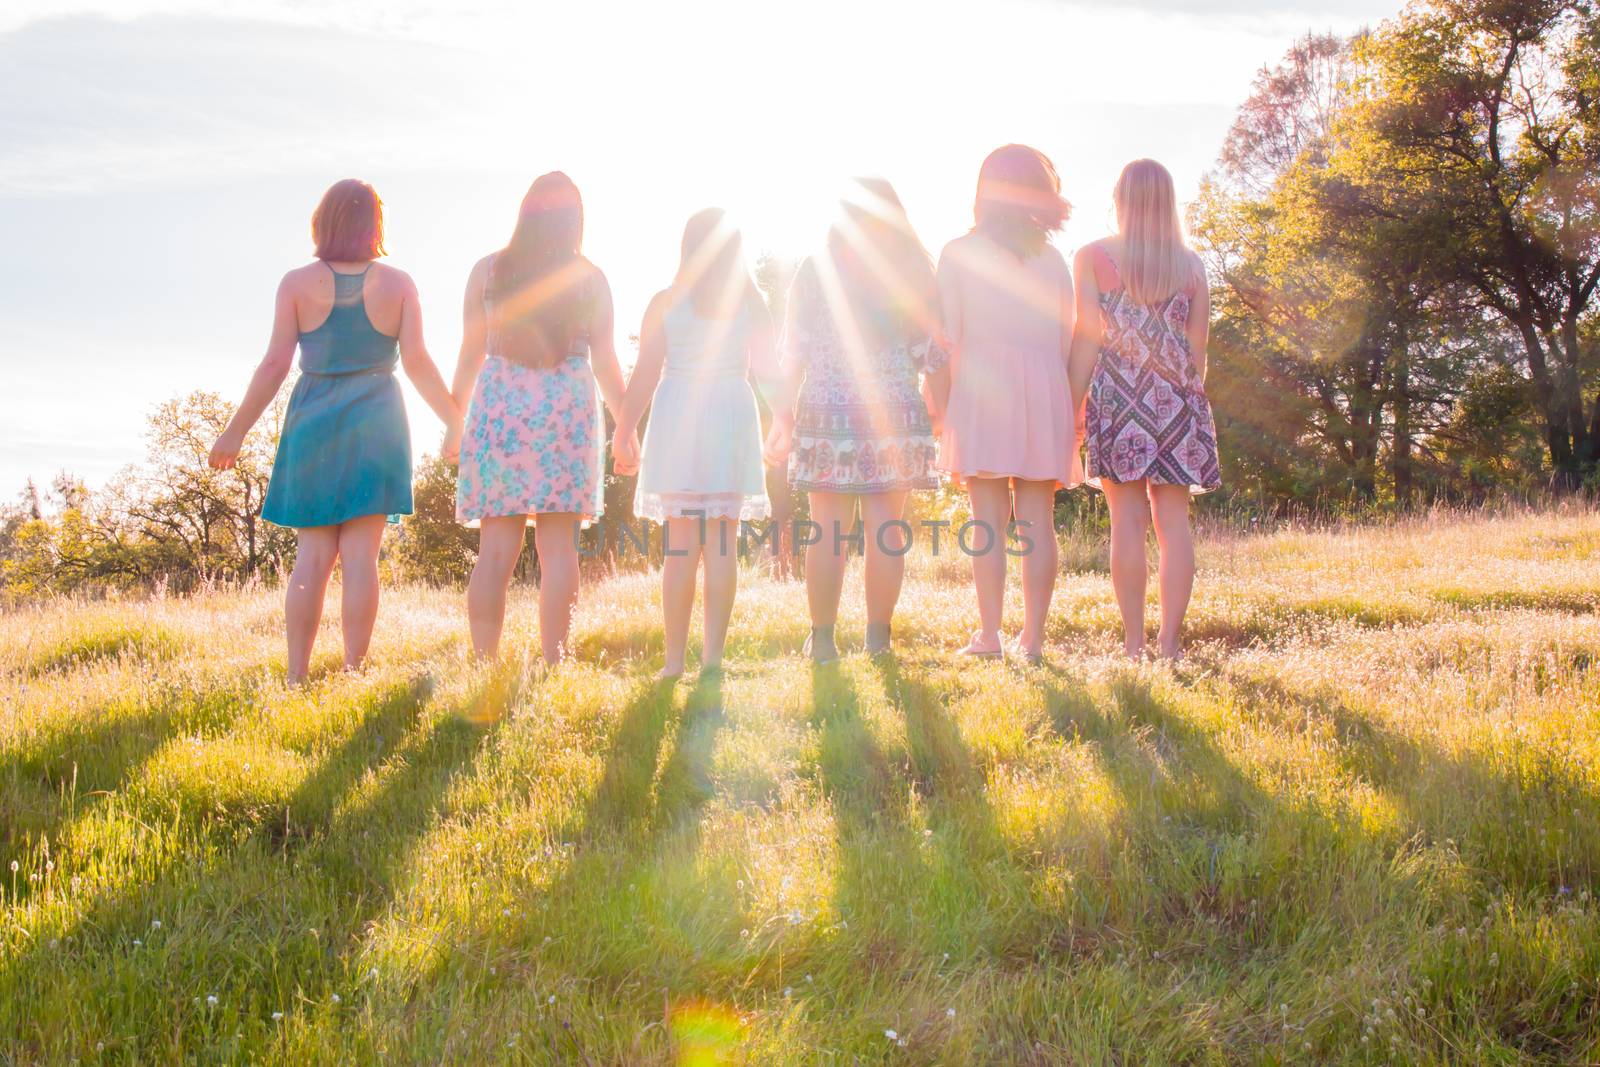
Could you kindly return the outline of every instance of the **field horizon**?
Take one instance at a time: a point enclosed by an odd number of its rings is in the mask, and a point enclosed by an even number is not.
[[[975,620],[965,557],[912,555],[892,659],[862,656],[860,562],[852,565],[839,629],[848,655],[834,668],[814,668],[798,653],[808,627],[803,585],[744,569],[722,678],[662,685],[657,573],[627,573],[583,586],[571,662],[549,670],[539,661],[530,588],[514,593],[501,663],[470,663],[461,594],[415,586],[386,590],[368,667],[338,671],[338,597],[332,595],[308,686],[283,686],[282,606],[276,589],[15,606],[0,620],[0,1062],[715,1064],[1582,1063],[1600,1059],[1600,511],[1579,506],[1252,534],[1204,531],[1185,663],[1126,664],[1098,543],[1068,538],[1042,666],[973,662],[958,655]]]

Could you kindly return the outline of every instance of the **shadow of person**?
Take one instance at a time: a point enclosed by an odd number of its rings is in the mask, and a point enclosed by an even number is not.
[[[1235,670],[1223,672],[1220,686],[1246,698],[1253,710],[1286,731],[1300,732],[1324,723],[1337,742],[1333,755],[1350,779],[1373,783],[1400,810],[1404,821],[1392,836],[1398,841],[1451,842],[1500,886],[1543,894],[1593,882],[1600,874],[1600,788],[1565,760],[1527,748],[1515,758],[1495,759],[1483,752],[1450,749],[1385,723],[1382,717],[1363,710],[1329,691],[1307,692],[1272,678],[1261,678]]]
[[[61,935],[76,940],[81,950],[61,955],[39,942],[11,960],[12,977],[48,998],[59,987],[121,1003],[113,991],[125,986],[131,972],[147,985],[139,1003],[165,1005],[153,1018],[127,1021],[133,1049],[158,1058],[163,1034],[205,1024],[188,1013],[195,990],[231,991],[234,999],[260,995],[261,945],[272,945],[274,974],[291,974],[306,997],[321,998],[346,980],[352,952],[404,879],[416,842],[434,825],[450,785],[471,766],[488,733],[454,710],[426,718],[432,685],[415,678],[373,698],[355,727],[293,791],[279,816],[231,825],[202,812],[189,815],[174,832],[201,839],[154,851],[137,876],[97,896]],[[165,916],[159,969],[126,955],[125,946],[151,934],[152,919]],[[308,916],[316,916],[317,929],[307,936]],[[125,963],[106,969],[107,954]]]

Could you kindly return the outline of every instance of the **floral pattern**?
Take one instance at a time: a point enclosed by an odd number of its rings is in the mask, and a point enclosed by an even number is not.
[[[464,430],[457,490],[457,520],[473,524],[490,517],[574,512],[589,522],[603,511],[602,426],[593,374],[585,357],[572,357],[551,368],[528,367],[492,355],[486,358],[471,400]]]

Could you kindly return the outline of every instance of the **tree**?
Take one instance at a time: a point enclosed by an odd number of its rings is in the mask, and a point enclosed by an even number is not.
[[[457,477],[455,470],[438,457],[430,455],[424,457],[415,474],[413,491],[414,513],[402,519],[394,556],[404,577],[434,585],[455,585],[466,581],[476,560],[478,543],[477,534],[457,521],[455,511]]]
[[[1438,0],[1416,7],[1360,45],[1369,90],[1352,114],[1352,142],[1359,146],[1364,182],[1406,190],[1408,210],[1430,237],[1419,249],[1515,333],[1522,349],[1519,369],[1526,377],[1558,484],[1571,488],[1600,469],[1600,394],[1585,398],[1595,376],[1595,293],[1600,280],[1600,220],[1596,171],[1600,155],[1600,24],[1590,0]]]

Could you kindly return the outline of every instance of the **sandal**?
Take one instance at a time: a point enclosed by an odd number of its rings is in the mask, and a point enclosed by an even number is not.
[[[979,639],[981,635],[977,632],[974,632],[967,646],[962,650],[961,654],[975,659],[994,660],[1002,660],[1006,657],[1003,643],[995,649],[987,649],[979,646]]]
[[[834,638],[834,626],[813,627],[803,647],[803,654],[809,657],[816,666],[836,662],[840,657]]]
[[[865,651],[870,656],[882,656],[892,654],[891,627],[889,623],[869,623],[866,628],[865,645]]]

